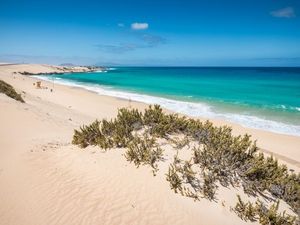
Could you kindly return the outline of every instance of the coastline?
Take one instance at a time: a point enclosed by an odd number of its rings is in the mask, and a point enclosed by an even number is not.
[[[141,68],[118,68],[117,71],[103,71],[109,73],[98,75],[94,73],[88,74],[68,73],[59,75],[37,76],[38,78],[56,83],[70,86],[79,87],[104,95],[132,100],[148,104],[159,104],[164,108],[177,113],[192,117],[198,117],[223,120],[239,124],[246,127],[274,132],[276,133],[296,136],[300,136],[299,108],[291,106],[295,100],[295,94],[288,99],[287,96],[280,100],[281,97],[274,97],[270,94],[262,94],[260,87],[255,95],[255,86],[264,87],[266,80],[262,86],[260,74],[267,80],[265,73],[259,72],[253,77],[257,77],[257,81],[250,82],[252,78],[248,78],[249,72],[238,71],[245,81],[235,81],[234,72],[231,71],[228,75],[228,79],[236,83],[231,87],[230,83],[224,83],[224,96],[220,96],[222,89],[219,79],[224,79],[221,81],[227,82],[225,78],[219,78],[215,74],[210,78],[205,78],[205,73],[212,74],[210,73],[222,74],[222,70],[202,71],[202,69],[179,69],[157,68],[153,69]],[[230,87],[234,89],[233,93],[237,93],[241,91],[238,86],[242,87],[246,85],[249,96],[245,100],[245,95],[231,94],[227,87]],[[191,81],[184,82],[183,73],[191,74]],[[260,105],[262,100],[258,100],[258,98],[271,99],[266,101],[264,105]],[[207,83],[206,87],[197,90],[198,85],[202,85]],[[145,76],[145,79],[136,82],[140,76]],[[244,82],[249,79],[250,84],[248,87]],[[285,105],[274,102],[279,101],[285,101]],[[226,102],[235,98],[237,99],[233,103]],[[187,89],[187,83],[192,87],[191,91]],[[290,82],[286,82],[282,87],[289,86]],[[287,94],[279,88],[282,93],[279,96]],[[170,78],[174,73],[174,79]],[[196,85],[192,86],[192,80]],[[271,88],[276,85],[270,84]],[[152,73],[155,78],[151,78]],[[211,95],[211,100],[207,97]],[[261,97],[255,97],[256,94]]]
[[[283,134],[257,129],[245,127],[239,124],[221,119],[210,118],[199,116],[194,117],[195,118],[212,121],[217,126],[227,125],[233,128],[233,134],[240,135],[247,133],[251,135],[253,140],[257,140],[260,148],[267,153],[273,153],[280,157],[283,156],[286,160],[289,159],[300,168],[300,153],[299,149],[300,143],[300,137],[298,136]],[[101,95],[91,90],[80,87],[76,87],[54,83],[55,89],[51,100],[56,103],[60,102],[61,106],[65,106],[65,101],[59,101],[59,96],[66,96],[70,91],[75,92],[73,94],[81,98],[85,97],[88,98],[92,98],[96,103],[98,98],[106,102],[112,102],[114,113],[111,115],[107,114],[105,115],[91,112],[94,110],[87,109],[82,112],[88,115],[93,115],[97,119],[114,117],[118,108],[124,107],[128,107],[128,106],[142,110],[146,108],[149,104],[137,101],[105,95]],[[53,70],[53,66],[37,65],[30,65],[18,65],[8,66],[7,71],[8,73],[19,72],[25,68],[33,73],[51,73]],[[11,80],[9,81],[18,89],[22,90],[23,86],[20,82],[14,82],[15,79]],[[18,75],[34,82],[40,79],[25,75]],[[49,81],[43,80],[43,84],[51,88],[54,84]],[[39,93],[49,100],[51,93]],[[31,87],[26,86],[26,91],[31,92]],[[173,110],[163,109],[168,112],[172,112]],[[285,150],[280,146],[286,146]],[[90,96],[85,96],[88,92]],[[57,97],[58,101],[53,97]],[[55,92],[59,91],[59,94]],[[80,109],[80,106],[76,107]]]
[[[0,64],[0,65],[4,71],[6,67],[10,68],[12,67],[16,69],[11,73],[18,74],[16,73],[23,75],[40,75],[55,74],[74,73],[89,72],[102,71],[106,68],[102,67],[84,66],[59,66],[55,65],[39,64],[21,64],[8,63],[4,63]]]
[[[128,163],[121,157],[122,151],[109,151],[104,154],[99,148],[89,147],[83,151],[71,144],[73,130],[84,124],[89,124],[95,120],[104,118],[109,119],[116,116],[118,108],[129,107],[144,110],[148,105],[143,103],[100,95],[84,89],[56,84],[42,80],[42,88],[38,90],[34,84],[39,80],[29,76],[12,73],[22,71],[26,68],[36,72],[50,71],[49,66],[37,65],[18,66],[12,65],[0,67],[0,79],[12,85],[24,98],[25,104],[19,103],[0,94],[1,117],[0,140],[0,197],[1,201],[0,214],[0,220],[5,224],[166,224],[166,220],[171,224],[257,224],[243,221],[230,211],[230,206],[236,201],[234,193],[229,189],[220,190],[219,203],[210,202],[204,199],[196,203],[191,199],[187,199],[173,193],[165,182],[165,178],[159,179],[154,178],[148,168],[144,167],[136,169],[134,165]],[[300,171],[300,137],[275,133],[243,127],[237,124],[215,119],[209,119],[216,125],[226,125],[231,126],[235,135],[251,134],[253,140],[257,139],[258,146],[268,154],[272,154],[296,172]],[[205,121],[207,118],[198,118]],[[220,204],[224,201],[225,206]],[[164,174],[157,174],[163,177]]]

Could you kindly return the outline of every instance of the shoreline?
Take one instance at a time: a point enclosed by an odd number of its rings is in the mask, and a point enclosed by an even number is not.
[[[300,136],[296,135],[292,135],[274,132],[261,129],[244,126],[241,124],[236,123],[229,121],[216,118],[207,118],[199,116],[190,116],[182,113],[178,113],[172,110],[167,109],[163,107],[163,110],[168,113],[177,113],[178,115],[185,116],[190,118],[199,119],[203,121],[207,120],[211,121],[214,125],[221,126],[229,126],[233,128],[233,134],[234,132],[236,135],[240,135],[247,134],[237,131],[234,130],[235,129],[239,129],[236,127],[240,127],[245,129],[246,130],[250,129],[252,132],[259,131],[265,132],[277,135],[283,135],[288,137],[292,137],[299,138],[299,144],[300,142]],[[57,85],[60,85],[68,87],[74,89],[90,92],[90,93],[105,97],[112,98],[118,101],[122,101],[129,104],[129,107],[133,107],[131,105],[131,103],[139,104],[137,105],[142,104],[144,109],[150,104],[140,101],[125,98],[112,96],[110,95],[106,95],[104,94],[102,95],[96,92],[97,91],[90,90],[84,87],[62,84],[57,82],[57,83],[53,82]],[[267,149],[259,147],[259,151],[260,151],[269,156],[273,156],[278,159],[281,163],[287,163],[291,166],[293,170],[298,171],[300,172],[300,161],[292,158],[287,157],[283,154],[279,154]],[[45,79],[41,79],[36,77],[32,77],[41,80],[42,80],[46,82],[52,82],[50,81]],[[259,143],[259,138],[256,139]],[[250,136],[253,138],[253,135]]]
[[[51,79],[51,76],[36,76],[38,79],[72,87],[78,87],[101,95],[121,98],[130,101],[140,102],[146,104],[158,104],[167,110],[187,116],[197,118],[197,117],[201,118],[222,120],[231,123],[238,124],[246,128],[250,128],[260,130],[267,131],[275,133],[300,137],[300,126],[276,120],[269,119],[263,116],[233,112],[217,112],[209,103],[201,101],[187,101],[174,98],[170,98],[153,94],[142,93],[103,86],[99,84],[86,83],[77,81],[70,80],[58,77]]]
[[[212,121],[215,125],[220,126],[226,125],[232,127],[234,135],[242,135],[246,133],[251,135],[253,140],[257,140],[259,146],[264,152],[269,153],[273,153],[286,159],[290,159],[290,162],[295,166],[300,168],[300,153],[299,149],[300,143],[300,137],[291,135],[284,134],[280,134],[268,131],[257,129],[245,127],[239,124],[221,119],[212,118],[214,119],[198,116],[194,117],[192,116],[188,116],[193,118],[197,118],[201,120],[208,120]],[[54,93],[59,90],[58,99],[59,94],[65,95],[71,89],[75,91],[81,93],[73,93],[76,95],[84,93],[89,93],[94,99],[98,98],[107,102],[112,102],[116,105],[115,110],[121,105],[127,107],[131,106],[137,108],[141,110],[145,109],[149,104],[137,101],[127,100],[123,98],[113,97],[114,96],[101,95],[92,91],[93,90],[87,90],[81,87],[74,87],[66,85],[56,83]],[[12,72],[18,72],[18,68],[10,68],[16,66],[7,66],[9,71],[10,71],[11,75],[16,75]],[[27,79],[34,81],[41,80],[30,76],[19,75]],[[52,82],[43,80],[43,83],[47,86],[52,87],[53,83]],[[22,84],[18,83],[13,84],[17,89],[22,90]],[[92,110],[87,111],[83,113],[92,114],[96,120],[98,114],[89,112]],[[287,146],[288,152],[281,148],[282,146]],[[33,71],[38,71],[38,69],[42,72],[42,68],[37,68]],[[163,107],[167,112],[173,112],[172,110],[168,110]],[[60,105],[65,105],[62,101]],[[115,114],[107,117],[113,117]],[[102,117],[98,115],[98,119]],[[55,100],[52,97],[51,100]],[[184,114],[178,113],[182,115]],[[50,93],[47,94],[51,95]]]

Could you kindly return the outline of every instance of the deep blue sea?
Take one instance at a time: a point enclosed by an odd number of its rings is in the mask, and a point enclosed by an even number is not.
[[[238,123],[244,126],[254,128],[272,131],[279,133],[295,135],[300,136],[300,68],[276,68],[216,67],[121,67],[119,68],[110,68],[105,71],[89,73],[77,73],[56,75],[40,76],[40,78],[49,80],[67,85],[77,86],[91,90],[103,95],[108,95],[152,104],[157,103],[170,110],[192,116],[198,116],[210,118],[218,118]]]

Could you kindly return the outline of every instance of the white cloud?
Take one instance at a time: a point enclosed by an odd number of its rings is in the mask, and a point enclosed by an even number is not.
[[[143,30],[148,29],[149,26],[148,23],[139,23],[135,22],[137,23],[132,23],[131,26],[132,29],[135,30]]]
[[[295,13],[294,9],[291,7],[288,7],[284,8],[277,10],[271,12],[271,15],[275,17],[284,18],[291,18],[296,16]]]

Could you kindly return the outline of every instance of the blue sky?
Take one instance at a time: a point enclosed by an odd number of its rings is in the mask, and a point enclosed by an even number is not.
[[[181,0],[126,0],[95,1],[85,0],[62,1],[54,0],[50,1],[34,0],[21,1],[11,0],[0,0],[0,61],[9,61],[58,64],[63,63],[111,65],[182,66],[300,66],[300,0]]]

